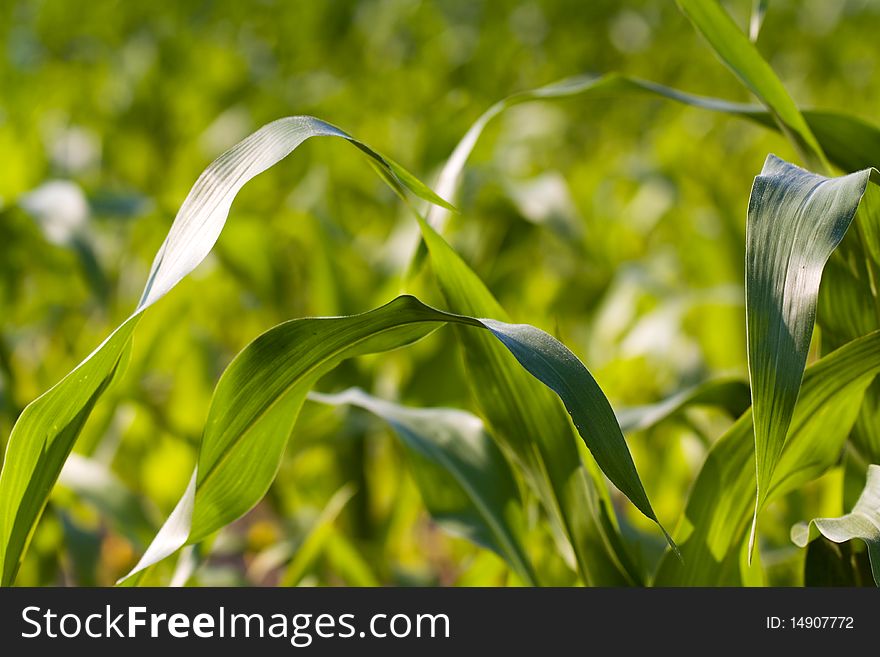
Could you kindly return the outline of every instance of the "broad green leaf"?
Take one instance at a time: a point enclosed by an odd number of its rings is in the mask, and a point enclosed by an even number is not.
[[[639,577],[632,565],[619,536],[606,487],[593,459],[581,462],[569,420],[553,396],[519,370],[508,353],[486,335],[470,331],[458,331],[470,378],[471,389],[493,436],[502,448],[524,471],[548,513],[559,544],[570,543],[581,575],[587,583],[612,585],[638,581]],[[639,480],[615,417],[601,390],[583,366],[573,362],[555,377],[555,391],[560,394],[588,446],[614,483],[649,517],[656,519]],[[429,252],[432,270],[449,305],[458,313],[505,317],[504,311],[479,278],[426,221],[419,216],[420,227]],[[578,374],[585,379],[583,390],[589,397],[588,404],[575,406],[567,402],[574,379],[566,378]],[[526,369],[539,365],[541,359],[552,355],[553,349],[533,358],[523,359],[516,351],[515,335],[502,341]],[[619,455],[614,457],[607,449],[595,450],[596,440],[607,441]]]
[[[819,287],[825,263],[843,238],[853,218],[872,175],[871,169],[836,178],[829,178],[808,172],[770,155],[753,185],[748,210],[746,254],[746,289],[747,337],[755,432],[757,475],[757,494],[755,518],[766,500],[766,493],[781,454],[797,399],[815,321]],[[751,544],[756,530],[753,524]]]
[[[828,169],[828,162],[822,148],[796,105],[775,73],[746,35],[742,32],[716,0],[677,0],[679,7],[708,42],[719,57],[760,100],[770,111],[779,123],[782,130],[798,147],[806,162],[820,169]]]
[[[716,406],[722,408],[736,419],[750,407],[750,388],[744,380],[730,378],[709,381],[676,394],[656,403],[619,409],[615,412],[622,431],[626,433],[645,430],[691,406]]]
[[[791,539],[797,545],[802,548],[820,535],[836,543],[842,543],[855,539],[862,539],[867,544],[875,584],[880,587],[880,465],[873,464],[868,467],[867,478],[864,490],[850,513],[837,518],[816,518],[807,523],[800,523],[791,528]]]
[[[498,448],[486,432],[480,419],[464,411],[446,408],[412,408],[391,403],[369,395],[358,389],[350,389],[333,395],[310,393],[309,400],[335,405],[351,405],[368,411],[389,423],[410,453],[410,467],[426,507],[436,521],[452,533],[462,536],[499,554],[526,583],[533,585],[539,583],[523,546],[523,529],[525,525],[519,491],[510,466]]]
[[[428,201],[448,205],[399,166],[334,126],[312,117],[287,117],[266,125],[220,156],[201,174],[182,205],[154,261],[140,301],[133,314],[122,324],[89,356],[57,384],[25,408],[10,434],[0,484],[0,585],[12,584],[32,532],[61,469],[93,407],[119,368],[141,314],[201,263],[213,247],[226,221],[233,199],[246,182],[283,159],[307,139],[316,136],[334,136],[347,140],[369,155],[373,163],[397,189],[406,188]]]
[[[752,421],[750,412],[742,416],[711,449],[689,494],[684,514],[674,533],[682,554],[681,562],[666,553],[653,583],[659,586],[710,586],[742,584],[741,561],[747,547],[749,523],[753,510],[755,444],[752,438]],[[880,371],[880,331],[855,340],[807,367],[798,402],[780,460],[767,491],[767,503],[771,502],[821,475],[838,461],[859,409],[864,391]]]
[[[193,478],[174,511],[129,577],[168,556],[187,543],[195,543],[246,513],[263,497],[274,479],[286,444],[306,395],[319,378],[345,359],[402,347],[421,339],[442,324],[453,323],[479,329],[504,345],[528,372],[559,394],[580,426],[602,427],[610,421],[618,432],[584,432],[584,440],[613,477],[632,489],[631,477],[638,481],[632,461],[607,400],[594,398],[602,393],[586,369],[568,349],[543,331],[527,326],[451,314],[425,306],[413,296],[402,296],[376,310],[348,317],[299,319],[285,322],[264,333],[238,354],[221,377],[214,392]],[[635,499],[653,515],[643,491]],[[598,417],[586,419],[585,413],[595,410]]]

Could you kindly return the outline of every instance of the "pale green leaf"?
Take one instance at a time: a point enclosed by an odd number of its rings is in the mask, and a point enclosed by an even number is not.
[[[767,10],[768,0],[753,0],[752,8],[749,25],[749,38],[753,43],[757,41],[759,36],[762,24]]]
[[[836,543],[841,543],[855,539],[862,539],[867,545],[875,584],[880,587],[880,465],[873,464],[868,466],[867,479],[863,492],[850,513],[837,518],[816,518],[807,523],[800,523],[791,528],[791,539],[797,545],[802,548],[820,535]]]

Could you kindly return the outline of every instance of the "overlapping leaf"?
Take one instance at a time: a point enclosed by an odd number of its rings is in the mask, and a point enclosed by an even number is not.
[[[438,175],[434,189],[443,199],[455,200],[464,168],[482,134],[489,123],[509,108],[531,101],[562,99],[578,96],[600,96],[620,99],[630,94],[656,96],[694,107],[746,119],[767,128],[791,135],[775,118],[778,111],[753,104],[747,104],[693,94],[640,78],[616,73],[610,73],[603,75],[585,75],[564,79],[536,89],[516,93],[496,103],[479,116],[459,142]],[[780,110],[815,142],[818,152],[826,153],[831,162],[847,172],[863,169],[880,162],[880,129],[856,117],[844,113],[824,110],[798,110],[789,99],[775,101]],[[442,234],[448,215],[448,210],[436,204],[429,207],[425,216],[429,224]],[[781,83],[770,70],[773,82],[757,83],[758,89],[770,84],[776,91],[757,94],[761,98],[778,96]],[[753,55],[760,57],[756,50]]]
[[[578,426],[591,428],[581,434],[609,476],[626,492],[632,492],[633,502],[654,517],[611,408],[587,370],[570,351],[549,335],[533,327],[451,314],[425,306],[413,296],[402,296],[374,311],[347,317],[297,319],[278,325],[253,341],[231,362],[215,389],[193,477],[183,497],[130,576],[167,557],[185,544],[197,542],[247,512],[265,495],[279,467],[283,451],[305,397],[317,380],[344,359],[398,348],[421,339],[442,324],[451,323],[479,329],[501,342],[529,373],[559,394]],[[500,379],[492,385],[505,385]]]
[[[205,258],[220,235],[234,197],[246,182],[284,158],[307,139],[316,136],[332,136],[346,139],[368,155],[381,173],[399,189],[406,188],[430,202],[447,204],[399,166],[337,128],[312,117],[287,117],[264,126],[215,160],[200,176],[181,207],[167,236],[156,256],[140,301],[133,314],[121,325],[88,357],[60,382],[33,402],[22,412],[10,436],[0,483],[0,583],[7,586],[13,581],[31,534],[61,469],[94,405],[120,368],[141,313],[170,290]]]

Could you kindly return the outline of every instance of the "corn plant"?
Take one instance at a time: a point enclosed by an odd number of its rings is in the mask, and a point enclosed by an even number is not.
[[[762,585],[768,580],[761,556],[762,526],[774,521],[773,504],[835,470],[845,454],[847,479],[865,484],[848,514],[805,519],[790,530],[793,543],[809,551],[804,582],[814,582],[818,570],[836,568],[842,583],[863,583],[866,553],[875,583],[880,586],[880,389],[874,381],[880,369],[880,211],[878,207],[880,129],[841,112],[801,110],[754,44],[715,0],[677,0],[680,8],[715,54],[759,100],[753,105],[700,96],[621,74],[574,77],[499,101],[478,118],[449,156],[431,188],[392,160],[331,124],[312,117],[288,117],[268,124],[216,158],[191,188],[153,262],[137,307],[89,356],[21,412],[9,438],[0,481],[0,569],[3,585],[12,585],[56,482],[61,482],[142,537],[137,498],[118,479],[72,451],[97,402],[124,376],[141,316],[207,259],[231,214],[234,197],[250,179],[279,163],[310,137],[333,136],[354,145],[399,198],[418,234],[402,246],[403,292],[375,309],[349,316],[292,318],[266,330],[231,359],[214,388],[189,484],[122,584],[184,582],[219,543],[218,533],[248,514],[270,493],[290,440],[296,441],[304,407],[331,408],[337,418],[367,413],[392,429],[425,508],[439,527],[501,557],[511,584],[662,585]],[[650,405],[614,409],[584,360],[561,340],[534,325],[549,325],[550,317],[521,318],[536,324],[514,323],[484,281],[446,237],[451,217],[467,223],[466,212],[456,217],[462,174],[487,125],[511,107],[540,100],[602,98],[611,103],[633,96],[653,97],[743,119],[788,138],[806,169],[770,154],[752,186],[746,215],[745,284],[748,382],[733,378],[713,379]],[[326,374],[350,359],[411,347],[435,332],[451,332],[465,365],[460,385],[474,402],[474,410],[408,405],[359,388],[319,391]],[[624,436],[660,425],[694,407],[716,407],[732,421],[708,449],[678,518],[656,513]],[[299,583],[315,554],[328,546],[334,520],[353,495],[345,486],[332,499],[307,539],[297,545],[280,542],[266,563],[289,565],[284,583]],[[622,519],[624,504],[637,510],[654,528],[640,533]],[[162,564],[180,554],[170,581]],[[656,557],[645,557],[642,544],[654,544]],[[352,576],[356,582],[377,583],[370,575]],[[761,16],[752,20],[753,37],[760,28]]]

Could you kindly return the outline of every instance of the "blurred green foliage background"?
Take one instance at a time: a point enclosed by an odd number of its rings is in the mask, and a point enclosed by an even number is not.
[[[332,122],[396,159],[428,183],[474,119],[501,97],[579,73],[623,72],[693,92],[741,101],[750,100],[670,1],[499,0],[216,1],[166,3],[26,1],[0,3],[0,446],[21,409],[84,358],[135,306],[155,252],[193,181],[215,156],[257,127],[282,115],[311,114]],[[749,188],[768,151],[797,160],[784,138],[743,122],[643,96],[612,96],[525,104],[493,123],[474,153],[447,237],[515,318],[554,333],[583,359],[616,408],[648,403],[721,373],[746,377],[743,293],[744,226]],[[128,570],[187,485],[214,383],[233,355],[259,333],[287,318],[358,313],[388,301],[402,289],[407,249],[416,231],[412,217],[348,144],[313,139],[291,158],[243,188],[212,257],[144,318],[126,377],[100,403],[76,447],[123,481],[144,517],[125,527],[62,483],[57,488],[18,579],[18,584],[109,584]],[[220,535],[194,581],[204,584],[505,584],[511,578],[501,558],[439,531],[425,513],[399,446],[381,423],[310,404],[299,421],[277,480],[264,503]],[[871,120],[880,102],[876,53],[880,2],[772,0],[758,44],[800,106],[843,109]],[[472,407],[452,331],[440,331],[409,350],[347,362],[319,385],[323,391],[358,385],[380,396],[416,405]],[[696,410],[629,439],[631,450],[661,520],[674,525],[707,448],[730,421],[718,412]],[[788,541],[788,526],[821,508],[817,492],[835,490],[825,478],[770,513],[765,558],[773,584],[798,582],[801,555]],[[627,530],[650,558],[662,547],[649,524],[623,502],[618,506]],[[344,484],[353,484],[351,500],[316,533],[322,509]],[[406,287],[440,308],[444,306],[428,274]],[[739,0],[724,5],[745,27],[752,2]],[[559,584],[571,583],[545,537],[547,567],[559,571]],[[299,561],[296,570],[282,567],[293,553]]]

